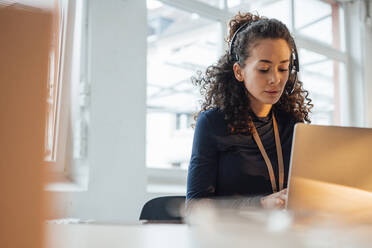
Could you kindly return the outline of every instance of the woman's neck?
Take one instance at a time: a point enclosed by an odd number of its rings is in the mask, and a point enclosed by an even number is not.
[[[272,104],[265,104],[260,103],[256,104],[251,104],[251,108],[253,112],[254,112],[257,117],[267,117],[270,112],[271,108],[272,108]]]

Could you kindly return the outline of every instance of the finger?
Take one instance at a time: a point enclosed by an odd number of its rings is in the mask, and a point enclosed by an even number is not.
[[[278,198],[276,199],[275,200],[275,208],[278,209],[282,208],[284,205],[284,201]]]
[[[282,191],[281,191],[274,193],[269,196],[273,197],[278,197],[281,193],[282,195]]]
[[[288,197],[286,194],[283,194],[279,196],[280,198],[281,199],[285,201],[287,201]]]
[[[285,206],[285,202],[282,200],[280,204],[279,209],[283,209]]]
[[[280,199],[281,198],[276,198],[274,201],[275,205],[278,206],[283,205],[284,204],[284,200]]]

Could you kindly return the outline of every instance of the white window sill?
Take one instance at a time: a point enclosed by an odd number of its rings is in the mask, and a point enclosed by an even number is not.
[[[162,184],[148,184],[147,187],[147,193],[154,194],[160,194],[179,195],[185,195],[186,193],[186,186],[184,185],[180,185]]]
[[[155,195],[186,195],[186,186],[187,170],[178,168],[171,168],[167,169],[161,168],[147,168],[147,177],[148,181],[146,189],[148,194]]]
[[[44,186],[44,190],[46,191],[59,192],[80,192],[87,191],[88,187],[86,186],[88,185],[86,177],[81,177],[78,181],[77,179],[78,182],[73,181],[67,177],[64,173],[54,173],[48,175],[48,181]]]
[[[59,182],[57,183],[49,183],[44,186],[44,190],[48,191],[57,192],[80,192],[87,191],[87,188],[85,187],[72,182]]]

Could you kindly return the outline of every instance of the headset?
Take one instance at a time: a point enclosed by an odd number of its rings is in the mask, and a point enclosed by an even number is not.
[[[291,95],[294,91],[297,80],[297,73],[300,71],[299,64],[298,54],[295,42],[293,40],[293,45],[290,64],[289,67],[290,74],[286,84],[286,88],[289,95]],[[247,22],[238,28],[233,35],[232,40],[231,38],[229,53],[231,57],[237,61],[240,59],[236,53],[234,57],[233,48],[233,44],[236,38],[237,34],[251,23],[252,22]]]

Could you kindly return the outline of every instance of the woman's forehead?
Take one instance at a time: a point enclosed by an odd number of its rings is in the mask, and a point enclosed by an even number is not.
[[[280,61],[287,60],[290,58],[291,52],[290,48],[287,42],[283,39],[263,39],[259,41],[251,48],[250,54],[250,58],[254,59],[255,60],[259,60]]]

